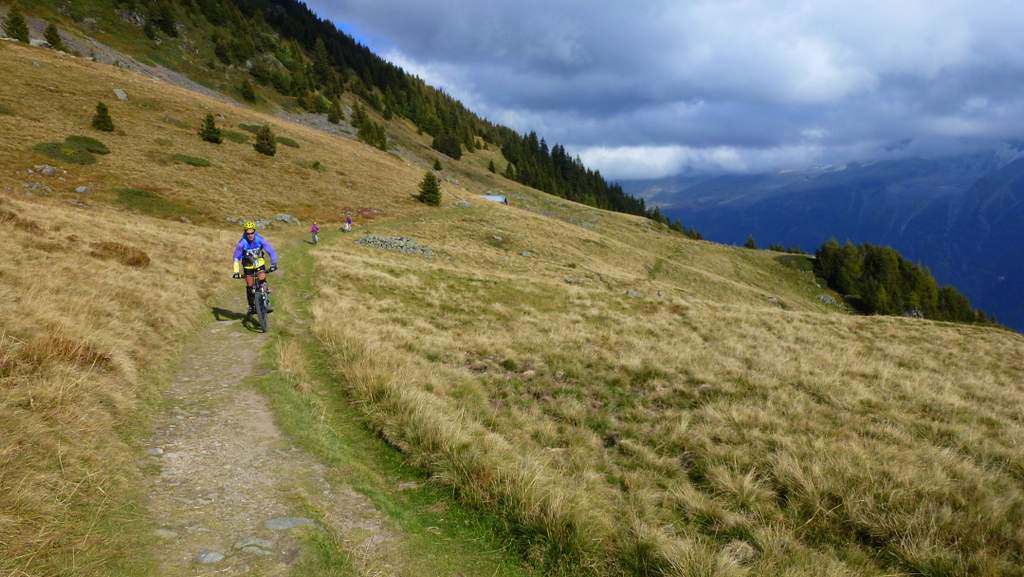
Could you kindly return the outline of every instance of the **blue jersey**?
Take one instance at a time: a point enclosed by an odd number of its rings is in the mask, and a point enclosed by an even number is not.
[[[235,248],[233,258],[236,263],[241,262],[245,269],[249,269],[258,268],[265,265],[264,252],[269,255],[271,263],[275,265],[277,261],[276,254],[271,244],[258,233],[257,233],[252,240],[247,239],[244,233]]]

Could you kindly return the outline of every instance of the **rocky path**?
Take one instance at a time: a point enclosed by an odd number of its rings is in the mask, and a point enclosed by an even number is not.
[[[183,354],[183,361],[165,395],[166,411],[157,421],[148,450],[153,472],[148,481],[148,507],[156,526],[158,575],[286,575],[300,561],[303,538],[319,530],[342,544],[358,573],[372,575],[401,575],[393,560],[400,557],[401,540],[367,499],[346,486],[333,485],[324,467],[284,437],[275,425],[267,400],[242,382],[257,366],[257,357],[267,337],[245,330],[237,320],[214,322],[201,331]]]

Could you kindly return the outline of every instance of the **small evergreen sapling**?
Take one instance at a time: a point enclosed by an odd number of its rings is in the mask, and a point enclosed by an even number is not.
[[[15,39],[23,43],[28,44],[30,40],[28,27],[24,17],[17,4],[13,4],[11,7],[5,20],[3,28],[7,36]]]
[[[274,156],[276,153],[276,144],[275,137],[269,125],[263,125],[258,131],[256,135],[256,140],[254,144],[255,151],[268,156]]]
[[[65,49],[62,39],[57,28],[54,23],[49,23],[44,32],[44,37],[48,44],[54,49],[64,51]]]
[[[433,170],[437,171],[441,171],[442,170],[442,166],[439,160],[437,159],[436,158],[433,164]]]
[[[208,113],[206,117],[203,125],[199,132],[202,140],[213,143],[218,144],[222,143],[223,139],[220,128],[216,128],[215,119],[212,113]]]
[[[92,127],[97,130],[108,132],[114,132],[114,126],[106,104],[101,101],[96,105],[96,112],[92,120]]]
[[[488,167],[489,172],[494,173],[496,173],[496,167],[492,159],[491,161],[490,159]]]
[[[748,249],[757,249],[757,246],[755,241],[752,235],[748,235],[748,237],[743,246]]]
[[[419,187],[419,191],[418,200],[430,206],[439,206],[441,199],[441,192],[439,183],[437,178],[431,171],[427,171],[424,176]]]

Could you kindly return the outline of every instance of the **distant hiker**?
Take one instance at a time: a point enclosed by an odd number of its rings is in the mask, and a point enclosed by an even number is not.
[[[350,215],[346,215],[341,230],[345,232],[350,232],[352,229],[352,219]]]
[[[312,242],[314,245],[318,244],[319,238],[318,234],[320,230],[319,224],[315,221],[311,225],[310,231],[312,238]]]
[[[255,315],[255,297],[253,286],[257,275],[260,281],[265,281],[267,272],[277,271],[277,259],[276,254],[271,244],[256,232],[256,222],[248,221],[243,224],[243,234],[235,248],[233,258],[233,278],[238,279],[244,274],[247,289],[248,315]],[[270,269],[266,268],[265,254],[270,256]],[[266,312],[272,312],[271,308]]]

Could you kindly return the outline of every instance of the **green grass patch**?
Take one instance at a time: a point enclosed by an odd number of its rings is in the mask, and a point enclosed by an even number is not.
[[[253,134],[258,133],[262,126],[257,124],[250,124],[240,123],[237,127],[242,129]]]
[[[57,161],[65,163],[84,165],[94,164],[96,160],[95,156],[90,152],[76,146],[65,143],[57,143],[51,142],[37,144],[31,149],[36,153]]]
[[[174,161],[196,167],[207,167],[211,166],[211,162],[208,159],[181,154],[176,154],[172,157]]]
[[[11,108],[4,104],[0,103],[0,115],[16,116],[14,112]]]
[[[300,148],[300,144],[293,139],[283,136],[277,136],[275,140],[277,143],[294,148]]]
[[[154,192],[142,189],[132,188],[122,188],[117,190],[117,196],[114,201],[118,205],[152,216],[160,218],[174,218],[185,216],[195,215],[196,211],[190,207],[166,198]]]
[[[651,266],[647,267],[647,275],[649,280],[655,280],[659,274],[664,270],[665,259],[659,257]]]
[[[223,138],[232,142],[243,144],[249,142],[249,137],[247,134],[229,129],[221,129],[221,134]]]
[[[158,145],[163,147],[167,147],[173,145],[173,141],[170,139],[161,137],[155,139],[154,142]]]
[[[72,135],[65,138],[65,144],[76,147],[94,154],[104,155],[109,154],[110,150],[105,144],[91,137],[79,135]]]

